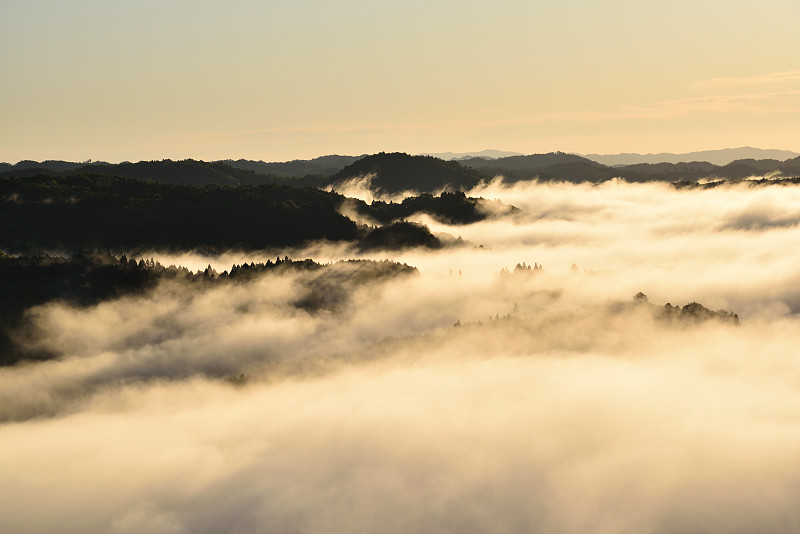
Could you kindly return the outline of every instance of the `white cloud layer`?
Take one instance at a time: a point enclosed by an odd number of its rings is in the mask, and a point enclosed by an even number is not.
[[[35,328],[20,339],[61,354],[58,360],[0,369],[0,488],[0,530],[7,532],[123,533],[302,532],[511,532],[574,533],[789,532],[800,529],[800,465],[800,365],[798,361],[800,288],[800,188],[777,186],[678,191],[663,185],[613,182],[601,185],[537,184],[508,188],[492,183],[472,193],[522,207],[523,215],[454,228],[419,216],[435,230],[461,236],[474,245],[437,251],[406,251],[392,258],[419,267],[419,274],[355,288],[337,307],[312,313],[296,306],[316,274],[266,275],[243,286],[195,290],[166,283],[146,295],[122,298],[82,310],[54,303],[30,312]],[[738,312],[743,324],[665,322],[630,297],[643,290],[654,306],[697,302]],[[306,251],[264,251],[264,259],[289,252],[328,261],[352,255],[352,250],[321,244]],[[230,267],[230,256],[185,258],[201,266]],[[543,264],[544,272],[497,273],[522,262]],[[223,379],[244,372],[251,380],[239,388]]]

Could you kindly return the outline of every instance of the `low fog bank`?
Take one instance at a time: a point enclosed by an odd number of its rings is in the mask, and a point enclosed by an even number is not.
[[[29,329],[18,333],[20,342],[57,353],[58,360],[0,368],[0,455],[7,460],[0,472],[0,530],[11,532],[494,532],[782,532],[800,530],[800,363],[800,253],[800,189],[787,186],[680,191],[664,185],[611,182],[598,186],[557,184],[487,185],[468,193],[523,208],[523,213],[465,225],[445,225],[421,214],[414,219],[473,244],[456,248],[359,252],[345,246],[320,243],[302,250],[266,249],[261,258],[239,254],[154,256],[162,263],[223,270],[233,264],[288,256],[326,262],[353,257],[404,262],[420,269],[418,273],[349,284],[347,275],[317,284],[318,272],[266,272],[240,284],[197,288],[169,280],[143,294],[112,299],[80,309],[57,301],[29,310]],[[741,321],[670,319],[661,312],[666,303],[683,306],[693,302],[738,313]],[[311,294],[326,305],[304,306]]]
[[[543,265],[554,286],[575,285],[591,299],[608,299],[643,291],[656,301],[680,304],[696,300],[714,308],[734,309],[743,317],[797,314],[800,309],[800,257],[794,251],[800,235],[800,187],[784,185],[751,187],[744,183],[705,190],[678,190],[665,183],[630,184],[620,180],[613,180],[599,185],[531,182],[507,186],[495,181],[467,192],[468,196],[485,198],[487,210],[497,201],[519,207],[522,212],[465,225],[448,225],[420,212],[408,219],[426,225],[444,241],[461,238],[465,246],[436,251],[414,249],[402,251],[359,251],[347,246],[320,243],[304,249],[277,249],[265,252],[264,256],[310,257],[323,262],[357,257],[398,260],[418,267],[424,277],[443,279],[451,272],[461,272],[465,280],[482,288],[502,268],[512,269],[519,262]],[[245,254],[216,256],[170,255],[167,261],[202,268],[210,263],[220,271],[235,261],[247,260]]]
[[[530,183],[507,187],[497,183],[471,190],[467,194],[497,200],[522,208],[520,214],[465,226],[448,226],[423,215],[415,219],[428,225],[435,232],[447,232],[484,247],[480,250],[454,251],[448,258],[451,264],[462,266],[465,273],[479,271],[482,277],[502,265],[511,268],[520,261],[542,264],[548,274],[567,278],[566,284],[577,284],[591,298],[613,298],[641,290],[660,302],[697,300],[711,306],[734,309],[744,317],[800,313],[800,256],[795,252],[800,233],[800,186],[750,187],[744,184],[707,190],[679,191],[664,183],[632,184],[614,180],[599,185],[545,184]],[[413,252],[402,257],[423,271],[443,268],[437,256]],[[573,264],[582,277],[570,276]]]
[[[278,381],[256,378],[241,387],[199,377],[181,381],[116,384],[96,392],[79,410],[53,418],[6,424],[0,427],[0,452],[8,460],[1,479],[7,495],[0,505],[0,522],[8,532],[237,532],[294,531],[311,532],[432,531],[585,532],[790,531],[798,524],[800,421],[799,371],[793,354],[799,340],[797,325],[787,320],[736,327],[714,323],[678,327],[661,325],[635,309],[612,316],[576,315],[565,309],[543,318],[520,308],[519,316],[441,330],[437,335],[386,341],[365,349],[380,358],[338,366],[322,374],[296,374]],[[76,360],[61,363],[76,368]]]

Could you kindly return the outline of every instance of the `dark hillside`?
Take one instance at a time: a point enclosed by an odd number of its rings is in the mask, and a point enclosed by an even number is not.
[[[259,249],[271,246],[298,245],[311,240],[354,240],[357,236],[357,224],[337,212],[344,196],[311,188],[299,188],[277,185],[241,186],[185,186],[86,174],[74,174],[55,178],[48,176],[0,179],[0,200],[5,208],[0,213],[0,248],[10,252],[36,252],[41,250],[116,249],[132,250],[147,249],[183,250],[204,247],[212,249]]]
[[[787,160],[780,165],[779,169],[784,176],[791,177],[795,177],[800,176],[800,157],[795,158]]]
[[[164,183],[175,184],[185,184],[201,186],[214,184],[219,185],[249,185],[264,183],[264,178],[254,172],[235,168],[220,162],[207,162],[188,159],[180,161],[165,160],[159,161],[143,161],[136,163],[106,164],[92,164],[77,168],[76,172],[108,175],[140,180],[151,180]]]
[[[559,152],[507,157],[490,160],[479,158],[468,159],[462,161],[463,165],[478,169],[493,176],[502,176],[506,182],[514,182],[535,179],[544,181],[595,182],[621,177],[637,180],[642,178],[637,173],[629,173],[597,163],[581,156]]]
[[[12,170],[23,171],[21,170],[40,169],[45,169],[51,171],[61,172],[74,170],[89,163],[87,162],[81,163],[58,160],[47,160],[40,162],[29,160],[23,160],[13,165],[5,163],[0,164],[0,172]]]
[[[259,173],[249,170],[233,167],[221,162],[207,162],[188,159],[180,161],[165,160],[157,161],[143,161],[136,163],[127,162],[116,164],[103,163],[75,164],[64,162],[43,162],[37,166],[31,166],[37,162],[26,162],[0,169],[0,177],[20,177],[41,175],[60,176],[67,176],[71,173],[100,174],[139,180],[151,180],[163,183],[205,186],[206,185],[255,185],[271,183],[304,186],[318,186],[324,178],[313,176],[299,178]]]
[[[413,190],[425,193],[431,193],[447,188],[459,190],[476,186],[486,175],[474,169],[465,168],[459,162],[443,160],[428,156],[413,156],[403,153],[381,153],[369,156],[352,163],[326,180],[325,185],[335,187],[355,178],[359,178],[371,174],[375,175],[370,185],[377,192],[383,194]]]
[[[648,163],[635,164],[615,167],[621,174],[626,176],[637,175],[650,180],[676,181],[681,180],[695,180],[707,177],[713,174],[718,167],[710,163],[697,161],[693,162],[671,163],[658,163],[654,164]]]
[[[330,155],[318,157],[310,160],[296,160],[285,162],[271,162],[244,160],[224,160],[220,162],[238,169],[249,170],[260,174],[277,175],[299,178],[311,175],[322,176],[331,176],[364,156],[348,156]]]
[[[510,170],[525,172],[529,172],[558,164],[587,163],[595,165],[600,165],[593,161],[581,156],[559,152],[551,152],[553,153],[505,157],[496,159],[474,158],[464,159],[460,162],[465,166],[481,169],[489,169],[500,168]]]

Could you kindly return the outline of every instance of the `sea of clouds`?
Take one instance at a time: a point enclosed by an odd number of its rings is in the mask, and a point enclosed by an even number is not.
[[[261,256],[236,252],[213,256],[152,254],[162,263],[223,270],[235,263],[289,257],[327,262],[356,257],[405,262],[419,272],[352,287],[332,306],[312,311],[296,305],[319,272],[269,272],[245,284],[196,287],[169,281],[142,295],[128,296],[80,309],[54,302],[29,311],[30,327],[18,340],[59,354],[57,360],[0,368],[0,529],[4,532],[120,533],[383,532],[506,532],[575,533],[794,532],[800,525],[800,188],[781,185],[678,190],[666,185],[613,181],[598,185],[548,184],[484,185],[468,194],[517,206],[523,212],[466,226],[444,225],[423,214],[413,217],[436,233],[465,239],[465,246],[360,255],[345,245],[317,244],[303,250],[268,250]],[[668,302],[682,306],[693,301],[738,313],[742,323],[663,321],[655,311]],[[520,263],[543,265],[542,271],[513,270]],[[634,304],[632,296],[642,290],[651,304]]]

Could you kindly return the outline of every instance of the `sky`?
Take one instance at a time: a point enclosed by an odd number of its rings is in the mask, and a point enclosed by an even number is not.
[[[25,159],[132,161],[168,158],[286,160],[333,154],[355,155],[382,151],[425,152],[462,152],[495,149],[537,154],[558,150],[577,153],[682,152],[743,146],[800,150],[800,60],[800,34],[796,30],[800,4],[794,0],[699,0],[662,3],[627,0],[486,1],[244,0],[72,1],[0,0],[0,161],[13,163]]]

